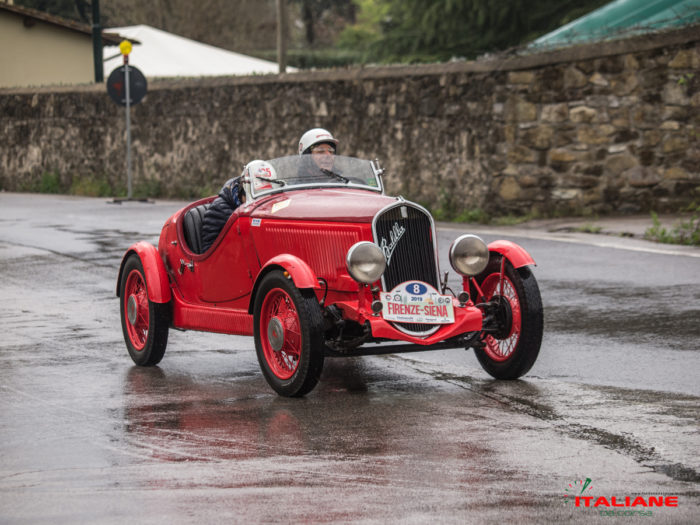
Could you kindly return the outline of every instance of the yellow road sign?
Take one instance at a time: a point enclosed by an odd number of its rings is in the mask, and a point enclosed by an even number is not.
[[[120,51],[123,55],[128,55],[130,54],[132,49],[132,45],[130,41],[126,40],[124,40],[120,43],[119,47]]]

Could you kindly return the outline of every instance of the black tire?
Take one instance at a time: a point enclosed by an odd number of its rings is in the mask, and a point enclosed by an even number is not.
[[[127,260],[124,266],[120,282],[120,306],[122,330],[128,351],[134,363],[140,366],[154,366],[162,360],[166,349],[168,337],[170,320],[170,307],[169,303],[161,304],[150,301],[147,292],[147,283],[141,261],[137,254],[131,254]]]
[[[300,397],[311,391],[316,385],[320,377],[324,361],[324,345],[322,313],[315,295],[312,290],[298,290],[291,279],[285,278],[281,271],[272,271],[263,278],[255,299],[254,312],[254,334],[257,357],[264,376],[270,386],[279,394],[286,397]]]
[[[543,333],[543,309],[538,284],[529,267],[514,268],[508,260],[505,264],[503,298],[500,294],[499,278],[502,258],[500,254],[492,253],[486,269],[475,277],[487,300],[498,299],[505,300],[507,307],[501,318],[507,320],[501,333],[482,336],[483,347],[475,349],[476,356],[484,370],[493,377],[499,379],[516,379],[527,373],[535,363],[540,349]],[[478,299],[478,292],[472,283],[470,293],[476,302]]]

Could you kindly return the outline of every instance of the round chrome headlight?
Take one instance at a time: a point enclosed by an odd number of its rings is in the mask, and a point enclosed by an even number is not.
[[[362,241],[353,245],[348,251],[346,258],[346,263],[348,271],[355,280],[362,283],[369,284],[378,280],[383,273],[386,267],[386,259],[381,249],[374,243],[366,241]]]
[[[449,256],[450,262],[454,270],[460,274],[468,276],[473,276],[482,272],[488,263],[489,259],[489,253],[488,248],[484,241],[476,235],[467,234],[461,236],[454,241],[450,247]]]

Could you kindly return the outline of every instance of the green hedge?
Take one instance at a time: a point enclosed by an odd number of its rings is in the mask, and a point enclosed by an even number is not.
[[[363,62],[362,61],[362,54],[352,50],[327,49],[321,50],[292,49],[287,51],[287,66],[294,67],[300,69],[323,69],[345,67]],[[254,52],[250,54],[269,61],[277,62],[277,54],[275,50]]]

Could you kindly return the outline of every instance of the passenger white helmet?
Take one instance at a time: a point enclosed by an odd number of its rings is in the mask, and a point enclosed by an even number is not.
[[[329,131],[322,128],[316,128],[309,130],[303,134],[299,142],[299,146],[298,151],[299,155],[310,153],[312,147],[318,144],[324,143],[331,144],[335,150],[336,149],[338,142]]]
[[[265,179],[277,179],[276,169],[268,162],[263,160],[253,160],[246,165],[243,171],[243,178],[248,188],[252,185],[254,190],[257,192],[273,188],[271,183],[265,181]]]

